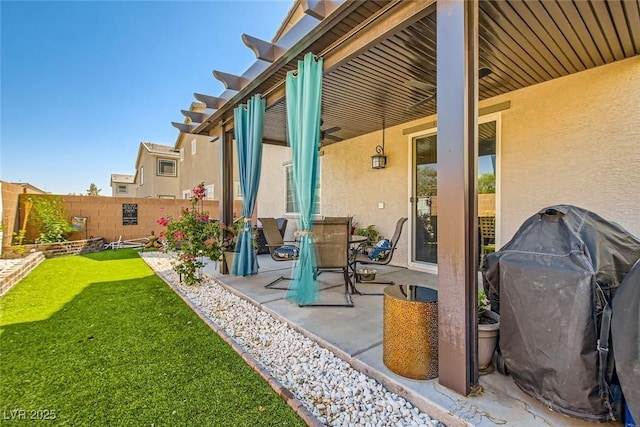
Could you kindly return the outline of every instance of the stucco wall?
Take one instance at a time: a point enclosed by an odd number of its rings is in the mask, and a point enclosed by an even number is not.
[[[498,196],[499,244],[508,241],[525,219],[544,207],[559,203],[574,204],[591,210],[610,220],[617,222],[635,235],[640,236],[640,166],[640,87],[640,58],[633,58],[482,101],[480,108],[511,100],[511,108],[501,113]],[[362,225],[375,224],[385,237],[391,236],[397,218],[409,215],[410,139],[401,130],[434,120],[432,116],[385,130],[385,153],[388,159],[387,169],[371,170],[371,157],[382,140],[381,131],[324,147],[322,201],[322,215],[355,215],[354,221]],[[406,223],[398,250],[393,259],[393,264],[406,265],[408,240],[412,224]],[[378,203],[384,203],[384,209],[378,208]]]
[[[385,153],[388,162],[386,169],[371,169],[371,156],[375,154],[375,146],[382,144],[382,132],[377,132],[346,141],[325,146],[322,170],[323,186],[323,216],[354,216],[353,223],[363,227],[373,224],[383,237],[390,238],[394,231],[396,222],[400,217],[407,216],[409,208],[409,189],[407,137],[402,135],[402,126],[385,129]],[[393,264],[406,264],[407,254],[407,239],[409,235],[409,223],[404,226],[401,242],[392,260]],[[385,204],[383,208],[379,208],[379,203]]]
[[[285,147],[266,144],[263,145],[263,156],[261,170],[261,178],[257,201],[259,216],[276,218],[285,216],[285,174],[284,163],[291,161],[291,151],[289,147]]]
[[[511,108],[502,115],[501,187],[502,213],[500,220],[502,244],[509,240],[524,220],[546,206],[561,203],[574,204],[593,211],[607,219],[617,222],[636,236],[640,236],[640,128],[640,58],[636,57],[518,91],[510,94]]]
[[[178,190],[181,195],[185,191],[189,191],[203,181],[206,185],[214,184],[214,191],[213,198],[219,201],[219,178],[220,174],[219,163],[219,146],[218,142],[210,143],[208,136],[196,135],[183,135],[181,137],[181,141],[176,148],[182,148],[184,151],[184,160],[178,160],[179,178]],[[196,139],[196,154],[192,156],[191,145],[191,140]]]

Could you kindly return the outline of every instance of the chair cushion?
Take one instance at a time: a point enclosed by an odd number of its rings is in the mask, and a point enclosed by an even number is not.
[[[380,261],[385,259],[389,255],[391,246],[391,242],[387,239],[383,239],[378,242],[375,247],[372,248],[369,252],[369,259],[373,261]]]
[[[274,256],[284,259],[297,259],[298,257],[299,251],[298,247],[294,246],[286,245],[278,248],[274,250]]]

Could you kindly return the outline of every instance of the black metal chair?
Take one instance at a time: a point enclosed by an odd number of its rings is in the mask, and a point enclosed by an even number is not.
[[[279,262],[286,261],[294,261],[298,259],[295,253],[297,250],[297,246],[293,245],[285,245],[283,235],[279,226],[278,221],[274,218],[258,218],[262,225],[262,231],[266,242],[266,246],[272,259]],[[274,285],[283,280],[291,280],[290,277],[281,276],[270,283],[264,286],[270,289],[288,290],[288,287],[275,287]],[[292,255],[290,256],[282,256],[281,248],[290,248]],[[286,222],[284,222],[284,227],[286,227]]]
[[[267,248],[267,243],[262,226],[256,227],[256,233],[258,245],[258,249],[257,254],[259,255],[266,254],[270,254],[268,246]],[[278,228],[282,237],[284,237],[288,220],[285,218],[275,218],[278,225]]]
[[[301,304],[302,307],[310,306],[335,307],[354,307],[353,303],[351,299],[350,290],[352,286],[349,270],[349,249],[350,221],[347,217],[330,220],[319,220],[313,222],[313,232],[317,257],[316,272],[316,276],[322,272],[338,272],[342,273],[344,280],[344,295],[347,303],[341,304],[320,303],[306,304]]]
[[[397,221],[394,233],[390,241],[390,246],[384,248],[385,255],[377,259],[371,259],[369,254],[376,246],[365,246],[359,250],[352,262],[356,283],[363,283],[358,274],[358,263],[366,266],[377,265],[388,265],[392,259],[402,232],[403,226],[408,219],[406,217],[402,217]],[[373,281],[366,281],[366,283],[379,284],[394,284],[393,281]],[[363,295],[384,295],[381,293],[363,293],[355,289],[355,283],[354,288],[357,293]]]

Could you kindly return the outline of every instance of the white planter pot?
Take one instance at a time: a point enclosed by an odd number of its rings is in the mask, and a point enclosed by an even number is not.
[[[490,311],[483,314],[487,317],[494,319],[497,323],[489,324],[478,324],[478,352],[479,370],[482,371],[487,370],[491,364],[497,344],[500,324],[500,315],[494,312]]]

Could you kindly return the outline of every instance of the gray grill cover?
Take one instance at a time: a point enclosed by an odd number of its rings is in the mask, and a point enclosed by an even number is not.
[[[617,291],[613,303],[613,312],[611,330],[616,368],[624,396],[634,420],[640,420],[640,261],[638,261],[627,275]]]
[[[508,243],[496,253],[487,255],[483,270],[484,286],[494,309],[500,313],[501,321],[499,346],[505,363],[517,385],[528,394],[536,398],[552,409],[570,416],[591,421],[606,421],[612,418],[599,387],[597,341],[603,300],[597,298],[597,285],[605,289],[617,287],[640,256],[640,241],[616,224],[607,221],[592,212],[574,206],[559,205],[544,209],[527,220]]]

